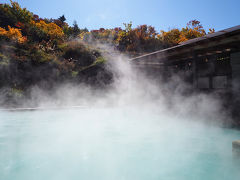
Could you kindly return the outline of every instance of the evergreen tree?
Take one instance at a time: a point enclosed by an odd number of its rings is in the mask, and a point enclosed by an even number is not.
[[[77,37],[80,32],[81,32],[80,28],[79,28],[76,20],[74,20],[73,25],[73,29],[72,27],[73,32],[74,33],[72,33],[74,37]]]
[[[57,19],[60,20],[63,24],[66,20],[66,19],[64,15],[61,16]]]

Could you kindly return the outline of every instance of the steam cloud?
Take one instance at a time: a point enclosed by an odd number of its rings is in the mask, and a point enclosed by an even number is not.
[[[166,82],[160,81],[161,77],[148,77],[142,72],[133,67],[129,61],[127,56],[121,55],[108,45],[104,45],[99,43],[95,43],[96,48],[99,48],[106,52],[104,56],[108,59],[107,65],[108,71],[111,71],[113,75],[113,83],[105,89],[95,89],[85,84],[77,84],[67,83],[61,84],[56,87],[54,92],[50,92],[45,89],[41,89],[37,86],[31,88],[30,93],[30,99],[26,99],[22,102],[22,108],[43,108],[78,107],[129,107],[133,106],[142,110],[146,110],[166,114],[173,115],[177,117],[184,117],[192,119],[205,120],[209,123],[222,123],[231,122],[227,112],[223,110],[222,102],[212,94],[196,93],[185,93],[190,86],[184,82],[179,75],[173,75],[171,79]],[[1,88],[1,101],[4,102],[5,90],[7,89]]]
[[[142,111],[147,111],[179,117],[187,119],[206,121],[211,124],[211,123],[221,125],[222,123],[231,122],[228,112],[223,110],[221,99],[213,94],[195,93],[186,93],[187,89],[189,89],[189,85],[184,82],[179,75],[174,75],[166,82],[162,81],[160,77],[148,77],[142,72],[136,69],[129,61],[127,56],[114,51],[111,47],[101,44],[97,44],[97,48],[104,49],[106,53],[105,55],[108,60],[107,65],[108,70],[113,73],[113,83],[105,89],[95,89],[85,84],[77,84],[67,83],[61,84],[56,87],[54,92],[50,92],[45,89],[41,89],[37,86],[32,88],[30,92],[31,99],[24,100],[22,107],[25,108],[46,108],[77,107],[134,107]]]
[[[32,99],[24,101],[23,107],[35,107],[48,109],[54,107],[69,107],[69,110],[57,111],[44,111],[22,112],[21,116],[10,112],[1,112],[4,121],[0,121],[0,135],[6,133],[9,138],[27,136],[18,142],[6,140],[7,146],[0,148],[0,170],[3,178],[10,179],[80,179],[102,179],[106,180],[117,179],[156,179],[160,177],[164,179],[203,179],[202,175],[208,171],[204,166],[196,166],[201,160],[209,154],[209,159],[205,159],[203,163],[220,162],[221,166],[213,163],[214,173],[207,176],[211,179],[221,178],[221,172],[225,172],[226,177],[239,174],[235,166],[233,171],[231,161],[231,146],[226,146],[232,137],[219,128],[207,128],[210,124],[220,126],[229,120],[228,114],[222,110],[221,101],[211,95],[199,93],[184,93],[188,86],[178,76],[174,76],[166,83],[159,81],[159,77],[150,78],[131,66],[126,56],[113,52],[105,54],[109,60],[107,65],[114,75],[114,81],[107,89],[98,90],[83,84],[65,84],[59,85],[54,93],[33,86],[31,92]],[[16,119],[16,115],[18,120],[13,122],[9,119]],[[213,159],[218,157],[219,161],[215,162]],[[25,123],[23,127],[20,123]]]

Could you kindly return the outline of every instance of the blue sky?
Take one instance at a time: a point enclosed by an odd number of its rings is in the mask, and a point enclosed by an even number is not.
[[[32,12],[39,15],[40,17],[53,18],[57,18],[63,14],[64,14],[69,24],[72,25],[73,21],[76,20],[80,28],[86,27],[91,30],[100,28],[101,27],[107,28],[122,27],[124,22],[126,23],[132,21],[134,27],[138,25],[145,24],[154,26],[158,31],[162,29],[167,30],[170,28],[179,28],[184,27],[189,20],[196,19],[201,22],[205,29],[212,27],[216,30],[220,30],[240,24],[240,0],[197,0],[199,1],[191,0],[60,0],[16,0],[23,7],[25,7]],[[0,0],[1,3],[9,2],[9,0]]]

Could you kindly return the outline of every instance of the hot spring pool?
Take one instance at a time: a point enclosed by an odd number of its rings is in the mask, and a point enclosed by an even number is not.
[[[0,180],[117,180],[204,180],[236,180],[240,180],[240,160],[236,157],[232,156],[232,141],[240,138],[240,132],[235,130],[207,126],[201,123],[184,120],[177,118],[173,119],[168,116],[141,111],[130,108],[121,109],[115,108],[84,108],[86,109],[27,111],[10,112],[4,111],[0,111]]]

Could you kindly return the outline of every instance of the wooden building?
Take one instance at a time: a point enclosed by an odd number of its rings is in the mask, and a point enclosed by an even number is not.
[[[159,76],[166,78],[174,73],[181,73],[188,82],[193,84],[193,87],[200,89],[206,89],[210,90],[221,89],[238,89],[240,78],[240,25],[234,27],[206,35],[206,36],[186,41],[176,46],[151,53],[131,59],[131,62],[136,66],[151,74],[156,77]]]
[[[197,90],[210,92],[214,92],[214,94],[220,94],[221,99],[224,99],[225,107],[230,109],[232,113],[232,117],[237,121],[233,122],[240,128],[240,109],[239,111],[240,103],[240,25],[234,27],[206,35],[206,36],[186,41],[176,46],[151,53],[131,59],[133,65],[142,70],[141,72],[145,72],[156,79],[162,79],[164,81],[168,82],[168,78],[174,74],[180,76],[193,87],[193,91]]]

